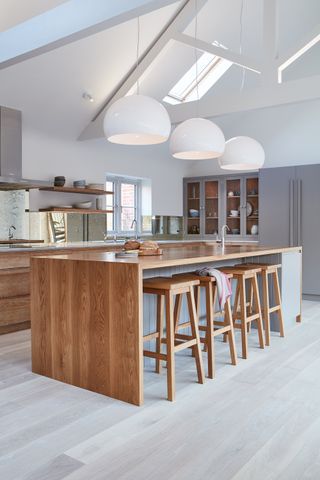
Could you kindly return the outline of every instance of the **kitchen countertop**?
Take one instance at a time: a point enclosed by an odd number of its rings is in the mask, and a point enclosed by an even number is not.
[[[120,248],[124,245],[124,241],[120,242],[106,241],[93,241],[91,242],[77,242],[51,243],[32,244],[26,245],[23,244],[19,245],[15,244],[11,245],[5,244],[0,245],[0,255],[3,253],[26,252],[40,252],[46,250],[52,250],[83,249],[105,249],[111,248],[113,251],[116,247]],[[204,240],[156,240],[161,245],[186,244],[216,244],[215,240],[210,241]],[[230,242],[227,243],[244,244],[257,244],[257,242]]]
[[[212,262],[263,255],[282,253],[290,251],[301,251],[303,247],[272,247],[246,244],[226,245],[224,249],[215,243],[209,244],[205,241],[203,244],[172,247],[164,250],[162,255],[154,256],[146,256],[122,258],[117,258],[114,252],[81,252],[68,255],[42,256],[39,258],[51,258],[57,260],[64,260],[91,262],[100,262],[118,264],[129,264],[138,265],[142,270],[147,269],[158,268],[199,263]]]

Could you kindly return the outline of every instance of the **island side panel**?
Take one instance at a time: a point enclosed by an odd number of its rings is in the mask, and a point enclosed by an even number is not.
[[[32,367],[34,372],[137,405],[143,404],[143,376],[141,318],[142,284],[141,274],[138,265],[36,258],[32,260],[31,277],[32,288],[31,293],[32,339]]]

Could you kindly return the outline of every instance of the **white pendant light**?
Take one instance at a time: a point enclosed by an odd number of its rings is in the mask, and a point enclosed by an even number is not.
[[[113,103],[106,113],[103,126],[105,134],[108,140],[113,143],[129,145],[140,145],[157,144],[165,142],[169,136],[171,128],[171,124],[169,116],[163,105],[154,99],[150,97],[142,95],[130,95],[119,99]]]
[[[175,158],[195,160],[210,159],[219,157],[223,154],[225,146],[225,138],[221,129],[215,124],[207,119],[199,118],[192,118],[185,121],[176,127],[171,136],[170,143],[170,149],[171,153]]]
[[[201,118],[197,117],[186,120],[176,127],[171,136],[170,143],[170,150],[173,157],[188,160],[199,160],[217,158],[223,154],[225,146],[225,139],[222,130],[215,124],[209,120]],[[199,103],[198,78],[198,66],[197,47],[194,48],[195,64],[195,77],[197,97],[197,106]],[[195,0],[195,30],[194,34],[195,42],[197,41],[198,13],[198,7],[197,0]]]
[[[229,139],[226,143],[224,155],[219,160],[219,164],[222,169],[242,171],[247,170],[258,170],[263,166],[265,159],[265,153],[261,144],[254,139],[246,136],[240,136]]]
[[[171,129],[171,124],[169,116],[164,106],[156,100],[150,97],[139,94],[139,75],[137,75],[137,94],[123,97],[113,103],[106,113],[103,124],[104,132],[108,140],[113,143],[128,145],[149,145],[163,143],[168,139]],[[137,47],[136,70],[138,72],[139,62],[140,23],[139,16],[137,19]]]

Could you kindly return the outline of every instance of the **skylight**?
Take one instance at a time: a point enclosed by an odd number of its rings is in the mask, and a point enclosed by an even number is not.
[[[163,100],[167,103],[176,104],[197,100],[197,95],[201,98],[224,74],[229,69],[233,63],[229,61],[216,56],[205,51],[201,56],[174,86]],[[197,70],[198,72],[198,83],[197,80]]]

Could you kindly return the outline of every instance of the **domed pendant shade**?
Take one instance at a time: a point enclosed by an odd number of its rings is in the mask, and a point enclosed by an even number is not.
[[[129,95],[121,98],[112,104],[105,114],[103,128],[108,141],[114,143],[128,145],[149,145],[163,143],[168,139],[171,128],[171,124],[169,116],[163,105],[156,100],[150,97],[142,95]]]
[[[226,143],[224,155],[219,160],[219,164],[222,169],[229,170],[236,170],[240,171],[247,170],[258,170],[263,166],[265,159],[265,153],[263,147],[259,142],[252,138],[244,136],[240,136],[229,139]]]
[[[191,118],[178,125],[173,132],[170,139],[170,150],[173,157],[181,159],[192,160],[210,159],[219,157],[223,154],[225,146],[225,138],[221,129],[215,124],[207,119],[199,118]]]

